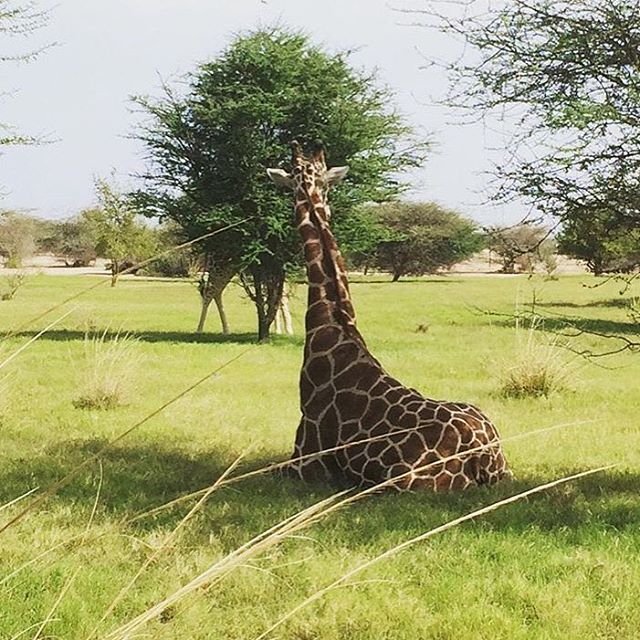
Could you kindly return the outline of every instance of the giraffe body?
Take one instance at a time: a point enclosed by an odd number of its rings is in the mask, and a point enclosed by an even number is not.
[[[294,189],[297,226],[303,241],[309,286],[304,357],[300,380],[301,418],[290,468],[294,474],[311,481],[329,481],[350,485],[376,484],[399,477],[392,485],[398,489],[426,488],[436,491],[456,490],[479,484],[491,484],[510,474],[500,445],[496,428],[480,411],[471,405],[428,399],[391,377],[370,353],[357,327],[344,264],[329,225],[330,213],[326,200],[327,189],[347,172],[345,167],[327,170],[322,149],[317,146],[310,157],[306,157],[297,143],[293,143],[293,171],[268,170],[275,182]],[[465,455],[466,450],[483,449]]]

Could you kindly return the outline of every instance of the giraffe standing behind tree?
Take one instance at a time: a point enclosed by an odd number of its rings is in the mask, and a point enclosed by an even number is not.
[[[305,321],[306,335],[300,385],[302,418],[298,428],[290,471],[304,479],[331,481],[350,484],[375,484],[399,477],[394,486],[399,489],[425,487],[437,491],[460,489],[476,484],[492,484],[510,475],[495,426],[477,409],[469,404],[439,401],[426,398],[389,376],[369,351],[357,327],[344,263],[329,224],[331,215],[326,199],[329,188],[345,177],[348,167],[327,168],[322,144],[315,142],[309,155],[305,155],[297,142],[292,142],[292,172],[269,168],[268,174],[276,184],[293,190],[297,226],[302,239],[308,279],[308,303]]]

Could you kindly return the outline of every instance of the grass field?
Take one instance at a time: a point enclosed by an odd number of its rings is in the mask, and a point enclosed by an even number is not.
[[[373,352],[392,374],[431,397],[474,402],[493,418],[506,438],[540,428],[570,423],[561,429],[504,443],[517,480],[460,494],[383,494],[353,504],[236,567],[222,579],[199,588],[148,622],[136,637],[159,639],[252,639],[304,599],[360,563],[405,540],[489,503],[561,476],[614,462],[617,468],[563,485],[441,534],[363,572],[353,584],[330,592],[275,631],[271,637],[300,640],[377,639],[637,639],[640,615],[640,355],[625,353],[593,363],[573,359],[569,389],[541,398],[507,399],[499,393],[500,375],[517,356],[517,338],[512,322],[477,312],[476,307],[508,314],[534,293],[541,312],[577,316],[586,328],[630,334],[634,329],[620,304],[617,283],[585,289],[582,277],[564,277],[557,281],[453,276],[392,284],[375,278],[352,286],[360,326]],[[253,347],[254,318],[251,304],[234,285],[226,294],[233,336],[193,335],[198,313],[197,292],[189,283],[126,279],[115,288],[100,287],[67,306],[76,310],[0,371],[8,374],[0,400],[0,505],[38,486],[42,491],[123,431],[210,371],[248,350],[242,357],[106,451],[57,494],[0,535],[0,638],[100,639],[172,593],[253,536],[333,492],[271,475],[250,479],[215,492],[166,546],[165,539],[194,505],[195,499],[154,516],[128,523],[134,515],[211,484],[241,453],[246,454],[235,473],[285,459],[290,452],[298,417],[297,377],[301,359],[304,286],[297,287],[293,310],[297,336]],[[107,412],[73,406],[87,373],[85,334],[88,328],[133,334],[126,405]],[[8,331],[96,281],[92,278],[33,276],[12,301],[0,302],[0,331]],[[60,310],[1,343],[0,361],[60,314]],[[152,554],[153,561],[103,621],[104,612]],[[583,336],[574,346],[595,348],[611,346],[601,338]],[[0,527],[32,499],[0,511]],[[208,324],[218,330],[214,314]]]

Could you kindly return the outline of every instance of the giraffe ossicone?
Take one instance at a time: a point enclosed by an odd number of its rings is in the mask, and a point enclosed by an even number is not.
[[[308,481],[329,481],[352,485],[370,485],[389,481],[397,489],[427,488],[436,491],[460,490],[473,485],[492,484],[510,475],[496,428],[486,416],[472,405],[431,399],[403,385],[388,374],[369,351],[357,327],[344,262],[330,227],[330,212],[326,197],[330,188],[345,177],[348,167],[327,168],[322,144],[315,142],[307,155],[298,142],[292,142],[292,170],[269,169],[268,174],[277,185],[293,190],[296,222],[303,243],[308,281],[308,301],[305,323],[306,336],[300,382],[301,421],[296,434],[295,446],[289,470]]]

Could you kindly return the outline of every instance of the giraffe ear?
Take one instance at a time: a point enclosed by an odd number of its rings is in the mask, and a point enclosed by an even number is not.
[[[326,175],[326,181],[328,186],[332,186],[342,181],[347,174],[349,170],[349,166],[343,166],[341,167],[333,167],[327,170]]]
[[[270,178],[277,186],[290,189],[294,188],[294,183],[291,175],[282,169],[278,169],[268,168],[267,173]]]

